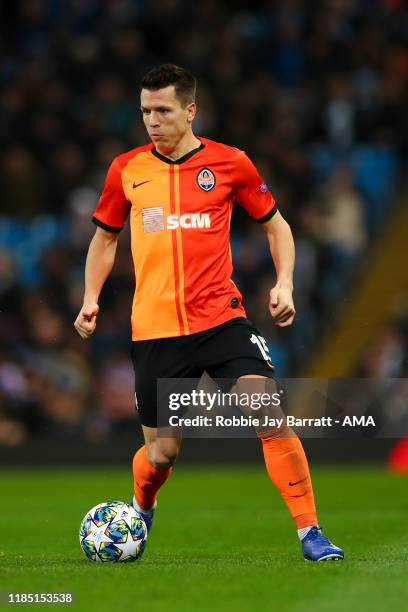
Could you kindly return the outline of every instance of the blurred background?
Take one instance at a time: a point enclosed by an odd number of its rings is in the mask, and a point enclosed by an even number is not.
[[[195,133],[245,150],[257,165],[294,232],[297,249],[295,280],[296,323],[288,330],[275,329],[268,313],[268,296],[274,277],[264,232],[237,207],[233,218],[232,245],[236,282],[243,293],[248,315],[264,334],[281,377],[323,377],[404,378],[408,372],[407,184],[405,179],[408,139],[408,13],[403,0],[352,0],[233,2],[214,0],[193,3],[186,0],[19,0],[1,3],[0,112],[0,446],[9,460],[63,457],[64,447],[71,461],[80,456],[112,458],[105,449],[121,448],[126,458],[140,431],[133,410],[133,372],[129,356],[130,308],[134,283],[127,228],[121,235],[115,268],[102,294],[97,332],[91,341],[83,343],[72,327],[82,302],[84,265],[87,248],[95,229],[90,220],[111,161],[118,154],[147,142],[139,110],[139,80],[156,63],[171,61],[189,68],[198,78],[198,110]]]

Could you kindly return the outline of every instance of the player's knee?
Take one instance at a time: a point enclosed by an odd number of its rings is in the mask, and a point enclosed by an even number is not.
[[[289,438],[295,438],[297,437],[295,433],[292,428],[291,428],[286,425],[283,425],[278,427],[266,427],[262,429],[260,428],[256,430],[257,436],[262,440],[267,440]]]
[[[173,446],[165,445],[164,447],[155,442],[147,446],[147,452],[148,460],[151,465],[158,469],[164,469],[168,468],[172,466],[176,460],[178,455],[178,450],[177,446]]]
[[[149,461],[155,468],[160,469],[165,469],[171,467],[174,463],[177,457],[177,453],[171,454],[166,454],[160,451],[155,450],[152,454],[151,458]]]

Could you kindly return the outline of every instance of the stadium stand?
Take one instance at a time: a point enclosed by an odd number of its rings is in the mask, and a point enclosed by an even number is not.
[[[275,329],[267,312],[267,294],[274,279],[264,234],[237,209],[233,222],[232,246],[237,282],[244,294],[248,315],[263,330],[279,372],[283,377],[303,372],[337,319],[341,321],[352,285],[364,270],[370,269],[371,253],[394,214],[406,163],[408,52],[404,44],[408,23],[407,9],[400,0],[302,3],[298,0],[251,3],[251,11],[240,1],[232,14],[227,2],[148,1],[123,0],[119,2],[30,0],[1,5],[0,114],[1,176],[0,223],[0,444],[17,444],[42,432],[66,438],[79,435],[98,440],[126,427],[133,410],[133,377],[128,357],[129,307],[133,286],[126,231],[122,237],[115,269],[102,298],[102,314],[93,343],[84,343],[76,336],[72,324],[80,305],[85,250],[94,229],[89,221],[110,160],[118,153],[147,141],[138,111],[138,81],[146,69],[161,61],[173,61],[189,67],[199,78],[197,133],[245,149],[259,167],[294,231],[297,245],[296,289],[297,321],[291,330]],[[397,330],[397,341],[406,360],[407,335]],[[360,369],[369,371],[370,356],[361,357]],[[350,356],[343,372],[360,367]],[[362,308],[370,307],[368,293]]]

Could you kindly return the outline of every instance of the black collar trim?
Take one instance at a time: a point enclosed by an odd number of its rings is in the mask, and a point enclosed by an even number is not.
[[[183,156],[175,160],[173,160],[161,154],[155,147],[151,149],[152,154],[159,159],[164,162],[171,165],[177,164],[178,165],[183,163],[190,159],[194,155],[200,151],[206,146],[202,142],[198,147],[189,152]]]

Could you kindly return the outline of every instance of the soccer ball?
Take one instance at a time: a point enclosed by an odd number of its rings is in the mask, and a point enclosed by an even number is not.
[[[97,562],[127,562],[134,561],[142,556],[147,538],[147,527],[141,515],[131,506],[122,501],[108,501],[94,506],[85,516],[81,524],[79,534],[80,546],[88,559]]]

